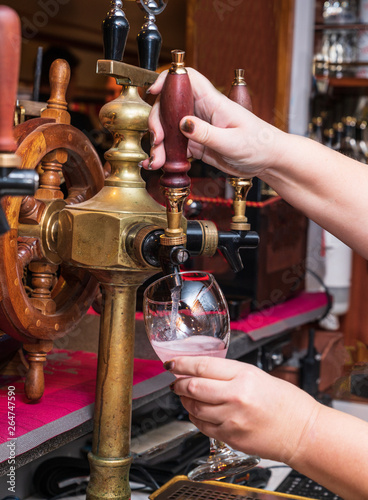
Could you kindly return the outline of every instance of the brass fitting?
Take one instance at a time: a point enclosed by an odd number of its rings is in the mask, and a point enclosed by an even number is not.
[[[234,210],[234,215],[230,226],[232,230],[237,230],[246,231],[250,230],[250,225],[247,218],[245,214],[246,210],[246,198],[250,189],[252,186],[252,179],[238,178],[229,178],[228,181],[233,186],[234,190],[234,200],[233,204]]]
[[[186,241],[186,235],[183,230],[182,226],[183,220],[182,216],[184,203],[190,192],[190,187],[178,188],[173,188],[163,187],[163,192],[166,201],[167,215],[167,222],[168,226],[165,230],[165,234],[161,236],[161,245],[168,246],[185,245]]]

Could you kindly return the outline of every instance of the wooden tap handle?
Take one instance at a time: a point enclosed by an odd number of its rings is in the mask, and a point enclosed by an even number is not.
[[[14,114],[18,82],[20,58],[21,36],[21,30],[20,19],[14,10],[9,7],[1,5],[0,8],[0,37],[1,41],[0,50],[0,146],[0,152],[15,152],[17,146],[13,134]]]
[[[68,62],[63,59],[56,59],[52,64],[50,68],[49,76],[50,86],[50,98],[48,101],[48,109],[55,109],[66,110],[67,108],[66,93],[70,79],[70,68]]]
[[[235,78],[233,81],[231,89],[228,95],[229,99],[239,104],[249,111],[252,111],[252,101],[248,89],[247,85],[244,79],[244,69],[235,69]]]
[[[164,174],[161,178],[161,185],[166,188],[183,188],[190,185],[190,179],[187,174],[190,168],[190,163],[187,158],[187,150],[188,140],[182,133],[179,127],[180,120],[185,116],[194,114],[194,100],[189,77],[184,67],[184,51],[172,51],[173,63],[166,78],[161,94],[160,107],[161,120],[165,136],[164,142],[166,154],[166,161],[163,167]]]

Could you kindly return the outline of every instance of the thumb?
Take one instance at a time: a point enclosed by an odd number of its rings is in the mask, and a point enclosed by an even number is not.
[[[182,119],[180,123],[180,129],[185,136],[191,140],[195,142],[199,143],[212,149],[218,150],[219,146],[223,140],[224,129],[219,128],[212,125],[196,117],[192,116],[187,116]]]

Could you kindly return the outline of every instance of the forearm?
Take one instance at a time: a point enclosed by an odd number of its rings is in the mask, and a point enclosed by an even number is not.
[[[273,164],[262,173],[261,178],[275,189],[277,193],[292,205],[302,211],[310,218],[343,241],[364,256],[368,258],[368,233],[365,229],[368,210],[368,197],[366,193],[368,184],[368,167],[323,146],[311,140],[298,136],[283,134],[279,139]]]
[[[308,428],[304,430],[298,450],[289,462],[290,466],[318,482],[347,500],[360,500],[368,497],[368,475],[366,471],[366,465],[368,461],[368,423],[351,416],[321,405],[318,414]]]

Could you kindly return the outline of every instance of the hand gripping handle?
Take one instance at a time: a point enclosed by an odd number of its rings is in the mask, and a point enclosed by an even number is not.
[[[14,10],[6,6],[0,6],[0,37],[1,41],[0,48],[0,147],[0,153],[14,153],[17,147],[14,138],[13,133],[14,113],[18,82],[20,58],[21,36],[21,29],[19,17]]]
[[[187,150],[188,140],[181,132],[179,126],[180,120],[185,116],[194,114],[194,100],[188,74],[184,66],[184,52],[176,50],[172,51],[173,63],[166,78],[161,94],[160,107],[161,120],[164,131],[165,138],[164,143],[166,154],[166,161],[163,167],[164,174],[161,178],[161,185],[165,188],[184,188],[190,186],[190,179],[187,174],[190,168],[190,163],[187,158]]]

